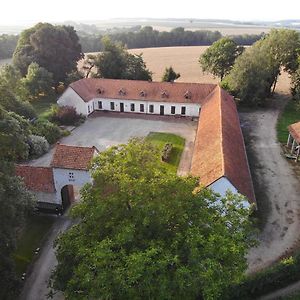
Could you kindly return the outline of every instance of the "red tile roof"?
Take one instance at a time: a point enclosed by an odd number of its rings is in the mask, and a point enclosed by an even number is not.
[[[233,97],[232,97],[218,86],[207,98],[201,109],[192,162],[191,171],[192,175],[199,176],[201,183],[206,186],[210,185],[220,178],[225,177],[232,183],[239,192],[247,197],[251,203],[255,203],[255,196],[245,148],[237,111]]]
[[[94,155],[98,150],[94,147],[87,147],[71,146],[67,145],[57,144],[55,150],[51,163],[51,167],[56,168],[70,169],[83,170],[88,170],[88,166]]]
[[[290,133],[297,142],[299,145],[300,143],[300,122],[298,122],[293,124],[292,124],[288,126],[289,131]]]
[[[123,99],[138,100],[145,100],[161,102],[193,103],[201,103],[213,90],[217,86],[214,84],[186,83],[154,82],[131,80],[119,80],[109,79],[85,78],[74,82],[69,85],[85,102],[87,102],[95,98]]]
[[[40,192],[52,193],[55,192],[55,191],[52,168],[48,167],[38,167],[26,165],[17,165],[15,171],[16,175],[22,177],[25,184],[28,189],[33,191]]]

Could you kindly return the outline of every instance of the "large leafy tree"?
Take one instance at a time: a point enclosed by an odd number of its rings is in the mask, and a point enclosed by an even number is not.
[[[73,27],[69,26],[56,26],[46,23],[39,23],[33,27],[22,32],[19,39],[18,44],[14,53],[13,60],[14,63],[18,68],[24,77],[27,72],[28,66],[33,62],[35,62],[40,66],[52,73],[55,83],[62,81],[64,81],[68,73],[75,69],[77,65],[77,61],[83,57],[78,37]]]
[[[233,40],[227,37],[224,37],[213,43],[199,58],[199,62],[204,72],[209,72],[218,77],[222,80],[226,74],[228,74],[232,67],[234,63],[237,56],[241,54],[243,50],[243,47],[238,46]]]
[[[31,63],[28,68],[27,72],[26,77],[22,78],[20,82],[21,86],[21,91],[23,99],[31,100],[35,100],[46,96],[50,96],[54,94],[53,85],[54,87],[53,75],[44,68],[39,66],[37,63]]]
[[[108,37],[104,37],[102,40],[104,47],[104,51],[96,56],[89,56],[87,62],[90,66],[95,66],[97,71],[96,72],[95,77],[117,79],[145,80],[152,80],[152,73],[148,70],[144,61],[141,53],[140,55],[136,55],[128,53],[124,46],[119,43],[115,43],[111,41]]]
[[[10,115],[0,106],[0,195],[0,203],[1,207],[0,214],[0,299],[16,299],[18,291],[19,283],[14,271],[14,263],[12,259],[12,252],[15,250],[17,231],[23,224],[26,216],[33,206],[33,199],[30,193],[26,191],[24,186],[20,179],[14,176],[13,163],[16,159],[26,157],[28,152],[24,130],[16,118]]]
[[[173,66],[168,67],[170,68],[166,67],[164,73],[162,77],[162,81],[165,82],[172,82],[179,78],[180,77],[180,73],[176,73],[172,67]]]
[[[53,276],[53,287],[63,291],[67,299],[194,299],[198,297],[208,299],[216,299],[227,285],[240,280],[247,265],[245,256],[253,241],[249,236],[251,231],[248,218],[249,210],[243,208],[239,197],[231,195],[221,199],[207,189],[200,189],[197,177],[180,177],[168,171],[161,162],[159,151],[150,144],[134,138],[128,145],[113,147],[99,155],[93,162],[91,168],[93,183],[82,190],[82,201],[72,209],[72,216],[79,222],[57,239],[57,253],[58,264]]]
[[[244,52],[243,54],[238,57],[230,73],[224,80],[223,85],[233,92],[242,102],[255,105],[264,103],[265,99],[274,91],[278,77],[282,69],[286,71],[290,74],[294,74],[298,66],[298,62],[297,58],[299,53],[300,43],[299,33],[293,30],[281,29],[279,30],[273,30],[266,36]]]

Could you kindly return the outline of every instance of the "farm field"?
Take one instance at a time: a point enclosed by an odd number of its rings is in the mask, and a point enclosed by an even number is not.
[[[181,76],[176,82],[187,82],[210,83],[219,83],[219,79],[208,73],[203,73],[198,62],[199,56],[210,46],[183,46],[179,47],[170,47],[150,48],[132,49],[128,50],[130,53],[137,54],[143,53],[143,57],[147,66],[153,73],[153,81],[160,81],[165,68],[166,67],[172,66],[176,72],[180,72]],[[288,74],[283,72],[279,79],[276,90],[279,93],[289,93],[290,81]],[[82,68],[82,60],[78,64],[78,68]]]

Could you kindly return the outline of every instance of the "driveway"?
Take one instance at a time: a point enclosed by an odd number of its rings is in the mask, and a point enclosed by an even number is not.
[[[26,281],[22,290],[19,300],[48,300],[47,295],[50,290],[48,287],[48,283],[52,272],[57,263],[53,246],[54,241],[60,233],[65,231],[72,225],[72,221],[68,217],[64,216],[60,216],[53,225],[47,239],[43,245],[39,258],[35,262],[32,271]],[[59,292],[60,293],[56,293],[52,299],[56,300],[60,300],[64,299],[63,295]]]
[[[260,243],[258,247],[251,249],[248,255],[249,273],[255,272],[268,266],[281,257],[291,252],[299,241],[300,235],[300,222],[299,218],[300,206],[300,182],[290,164],[284,157],[281,152],[281,145],[277,142],[276,129],[276,125],[278,116],[286,99],[276,96],[271,106],[272,108],[257,110],[250,112],[240,113],[241,122],[244,135],[257,198],[258,210],[258,216],[262,224],[262,231],[257,235]]]
[[[76,128],[72,131],[71,135],[61,139],[60,143],[63,144],[79,146],[96,146],[99,151],[103,151],[111,146],[123,143],[127,143],[130,138],[135,137],[145,137],[151,132],[166,132],[176,134],[185,138],[185,148],[183,152],[181,161],[178,170],[178,174],[183,175],[187,174],[190,169],[193,150],[195,137],[197,128],[198,120],[192,121],[188,118],[179,118],[164,116],[155,116],[135,114],[106,112],[105,113],[97,112],[91,117],[87,118],[84,124]],[[38,159],[30,161],[30,164],[36,166],[49,166],[53,155],[54,147],[50,152]]]

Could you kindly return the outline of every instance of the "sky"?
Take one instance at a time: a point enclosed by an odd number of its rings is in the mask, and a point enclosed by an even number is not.
[[[39,0],[1,0],[1,12],[0,25],[22,25],[40,21],[45,22],[81,21],[88,20],[103,20],[113,18],[177,18],[226,19],[248,21],[253,21],[262,20],[271,21],[287,19],[300,19],[300,0],[287,0],[283,1],[275,0],[210,0],[206,1],[200,0],[107,0]]]

